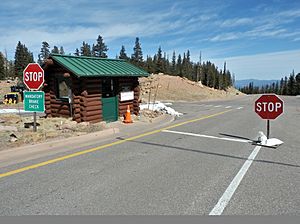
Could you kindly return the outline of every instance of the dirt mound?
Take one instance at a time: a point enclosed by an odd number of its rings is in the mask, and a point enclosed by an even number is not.
[[[76,121],[72,121],[71,118],[47,118],[41,117],[37,119],[37,132],[32,132],[33,117],[24,117],[14,114],[0,114],[0,143],[1,145],[0,150],[7,148],[15,147],[20,146],[26,144],[33,144],[39,142],[43,142],[49,139],[55,139],[81,135],[102,130],[106,128],[104,122],[93,124],[88,123],[84,122],[78,124]]]
[[[182,77],[177,76],[173,76],[162,74],[155,74],[145,78],[146,77],[139,78],[140,85],[141,89],[141,98],[142,102],[148,102],[149,96],[150,93],[150,101],[158,100],[163,101],[196,101],[216,99],[222,99],[226,98],[235,97],[244,94],[233,88],[230,88],[226,91],[222,90],[218,90],[204,86],[199,82],[194,82]]]

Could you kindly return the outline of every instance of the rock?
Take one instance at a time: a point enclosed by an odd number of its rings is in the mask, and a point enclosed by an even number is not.
[[[10,142],[14,142],[18,141],[18,137],[13,133],[10,134],[10,139],[9,140]]]
[[[26,122],[28,123],[24,123],[24,128],[29,128],[34,126],[34,122]],[[36,123],[36,126],[40,126],[40,124],[38,123]]]

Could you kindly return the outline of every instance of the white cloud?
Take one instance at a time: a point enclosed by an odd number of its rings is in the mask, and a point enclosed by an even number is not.
[[[253,21],[253,19],[251,18],[236,18],[234,19],[228,19],[224,21],[220,24],[220,27],[226,27],[224,28],[233,27],[242,26],[251,24]]]
[[[215,36],[209,40],[213,42],[224,41],[235,40],[240,38],[242,34],[238,32],[239,33],[230,32],[232,33],[225,33]]]

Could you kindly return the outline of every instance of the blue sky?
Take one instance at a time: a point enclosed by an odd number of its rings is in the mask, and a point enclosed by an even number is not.
[[[33,52],[36,60],[41,47],[41,42],[46,41],[50,44],[51,48],[55,45],[64,47],[66,53],[74,53],[76,48],[80,48],[83,40],[92,45],[100,33],[109,49],[108,54],[112,59],[118,54],[123,44],[128,55],[132,54],[135,38],[139,36],[144,56],[156,53],[159,46],[171,57],[173,50],[182,54],[189,48],[193,60],[198,61],[200,50],[202,54],[202,59],[212,61],[221,68],[225,60],[230,71],[234,73],[237,79],[257,78],[262,79],[278,79],[291,73],[294,68],[296,73],[300,72],[300,0],[270,0],[266,1],[246,0],[211,0],[207,1],[197,0],[182,1],[170,0],[161,1],[155,0],[126,0],[122,1],[104,0],[50,0],[46,1],[22,0],[1,0],[0,5],[0,52],[6,50],[9,58],[13,59],[16,45],[19,40],[23,43]]]

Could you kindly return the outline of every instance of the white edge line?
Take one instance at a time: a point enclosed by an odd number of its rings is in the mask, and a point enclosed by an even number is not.
[[[242,180],[247,171],[251,165],[253,161],[257,155],[261,148],[261,146],[256,146],[248,158],[245,162],[242,167],[234,178],[221,197],[218,202],[208,215],[215,215],[213,216],[221,215],[224,210],[228,204],[232,197]]]
[[[252,143],[252,141],[248,140],[237,139],[233,138],[227,138],[212,136],[199,134],[183,132],[167,130],[163,130],[162,132],[166,132],[171,133],[179,134],[191,136],[200,137],[215,139],[230,141],[246,143]]]

